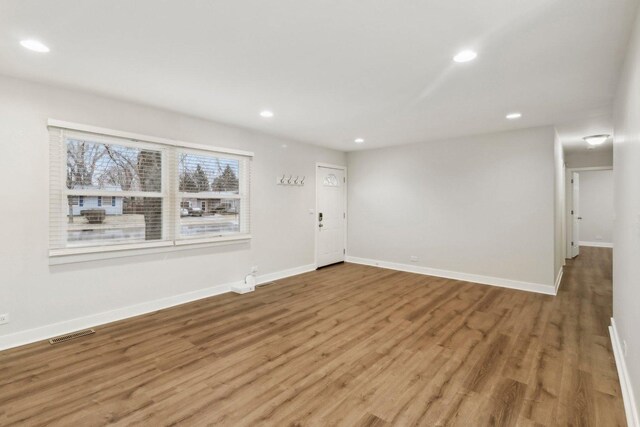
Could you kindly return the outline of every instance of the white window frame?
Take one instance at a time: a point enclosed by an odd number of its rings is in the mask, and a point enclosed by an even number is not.
[[[151,253],[220,244],[231,244],[251,239],[250,228],[250,175],[253,152],[223,148],[174,140],[51,119],[48,119],[48,126],[50,133],[50,206],[50,228],[65,236],[63,220],[58,218],[65,218],[68,204],[66,200],[68,196],[83,196],[92,195],[110,197],[158,197],[163,199],[163,239],[139,243],[108,244],[96,246],[84,246],[70,247],[58,237],[56,241],[51,238],[49,254],[50,264],[56,264]],[[178,192],[178,175],[177,154],[181,151],[193,151],[201,154],[240,159],[245,170],[239,178],[241,182],[240,194],[236,196],[225,195],[224,198],[241,198],[241,220],[242,226],[240,232],[218,236],[186,238],[179,238],[180,214],[180,204],[183,193]],[[129,192],[66,188],[66,139],[70,136],[89,139],[93,142],[104,143],[161,151],[162,155],[162,192]],[[52,131],[61,133],[58,142],[52,135]]]
[[[239,194],[231,194],[215,192],[201,192],[197,193],[189,192],[180,192],[177,188],[175,193],[177,198],[176,209],[177,217],[180,217],[181,202],[183,198],[226,199],[236,199],[240,200],[240,210],[241,214],[240,225],[240,232],[232,234],[223,234],[216,236],[204,236],[182,237],[179,229],[180,225],[180,220],[175,222],[175,245],[177,246],[197,243],[233,240],[233,236],[237,235],[250,237],[250,212],[249,208],[250,168],[250,162],[243,161],[243,156],[240,156],[235,153],[226,153],[219,151],[208,150],[207,152],[189,147],[181,147],[176,148],[176,155],[180,153],[199,155],[211,155],[222,158],[238,160],[240,169],[238,178],[240,181]],[[177,174],[173,180],[177,185],[178,179]],[[194,207],[201,208],[201,205]],[[177,167],[173,169],[177,172]]]

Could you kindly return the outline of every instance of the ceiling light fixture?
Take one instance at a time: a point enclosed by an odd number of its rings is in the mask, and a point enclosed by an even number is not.
[[[463,63],[471,61],[477,58],[477,54],[475,51],[469,50],[465,50],[460,52],[454,56],[453,60],[458,63]]]
[[[353,141],[356,142],[354,143],[361,144],[365,142],[363,138],[357,138]]]
[[[260,116],[264,118],[272,118],[274,115],[275,114],[271,111],[267,110],[264,110],[260,112]]]
[[[582,139],[586,142],[591,146],[597,146],[602,144],[608,139],[610,135],[608,134],[600,134],[598,135],[593,135],[585,137]]]
[[[42,53],[46,53],[50,51],[49,47],[48,47],[42,43],[36,40],[30,39],[26,40],[22,40],[20,43],[24,48],[37,52]]]
[[[511,113],[506,115],[506,119],[513,120],[518,119],[522,117],[522,114],[518,112],[514,112],[516,113]]]

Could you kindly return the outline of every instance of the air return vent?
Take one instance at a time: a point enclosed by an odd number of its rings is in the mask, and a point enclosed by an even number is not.
[[[84,330],[71,333],[50,339],[49,340],[50,344],[55,344],[65,342],[74,339],[93,334],[95,333],[95,330],[91,329],[86,329],[88,330]]]

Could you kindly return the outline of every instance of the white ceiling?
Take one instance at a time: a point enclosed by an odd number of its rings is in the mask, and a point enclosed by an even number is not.
[[[3,0],[0,4],[0,74],[78,88],[342,150],[361,149],[532,126],[576,122],[609,109],[634,16],[637,0],[340,0],[309,1],[291,0],[172,0]],[[49,54],[38,54],[21,48],[20,39],[37,38],[52,48]],[[475,49],[479,55],[476,61],[460,65],[451,62],[452,55],[463,49]],[[506,121],[504,115],[517,110],[525,115],[518,121]],[[274,110],[276,117],[263,120],[257,112],[266,108]],[[365,144],[354,145],[355,137],[366,138]]]
[[[586,136],[607,134],[613,136],[613,123],[611,115],[608,112],[600,114],[587,114],[584,118],[570,122],[556,125],[556,129],[564,147],[565,153],[571,153],[582,152],[595,154],[600,152],[613,150],[613,138],[611,137],[601,145],[596,147],[591,147],[582,139]]]

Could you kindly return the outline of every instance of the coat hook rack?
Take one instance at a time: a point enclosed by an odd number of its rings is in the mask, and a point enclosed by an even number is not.
[[[276,184],[278,185],[289,186],[304,186],[305,180],[306,180],[306,176],[302,176],[300,179],[300,175],[296,175],[294,179],[293,173],[292,175],[291,173],[287,179],[286,173],[281,176],[276,177]]]

